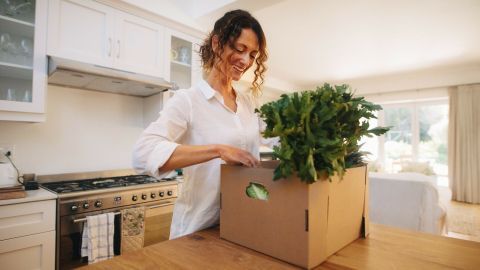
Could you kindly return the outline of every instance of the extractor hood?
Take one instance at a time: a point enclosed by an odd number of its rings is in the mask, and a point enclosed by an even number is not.
[[[48,83],[55,85],[65,86],[83,89],[122,94],[135,96],[146,97],[172,89],[176,89],[175,85],[161,78],[110,68],[52,56],[48,56],[48,68],[49,72]]]

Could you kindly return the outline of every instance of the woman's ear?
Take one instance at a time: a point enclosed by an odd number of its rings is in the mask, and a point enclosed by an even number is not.
[[[211,41],[211,46],[213,51],[216,52],[218,47],[219,41],[219,39],[217,35],[213,35]]]

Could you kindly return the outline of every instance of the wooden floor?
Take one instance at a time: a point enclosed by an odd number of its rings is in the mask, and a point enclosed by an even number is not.
[[[441,200],[445,205],[447,209],[447,218],[448,232],[447,236],[450,237],[473,241],[480,242],[480,204],[471,204],[452,201],[450,200],[451,196],[451,192],[448,188],[440,187],[440,194]]]

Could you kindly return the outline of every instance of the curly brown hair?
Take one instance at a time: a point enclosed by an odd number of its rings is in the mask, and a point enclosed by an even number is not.
[[[268,58],[266,39],[262,28],[258,21],[248,12],[243,10],[235,10],[226,12],[224,16],[217,20],[212,31],[205,40],[199,51],[203,67],[208,72],[213,68],[216,59],[219,59],[218,64],[221,62],[221,54],[223,53],[225,45],[232,46],[239,37],[243,29],[249,29],[253,30],[257,37],[259,45],[259,53],[255,60],[256,66],[254,73],[254,80],[252,83],[252,91],[255,96],[259,96],[261,92],[260,86],[264,83],[264,74],[267,69],[265,63]],[[218,36],[218,49],[216,53],[213,51],[212,44],[212,39],[214,36]]]

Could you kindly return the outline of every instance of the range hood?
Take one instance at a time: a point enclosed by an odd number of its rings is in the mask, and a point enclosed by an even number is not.
[[[172,89],[176,89],[175,85],[161,78],[110,68],[52,56],[48,56],[48,83],[50,84],[98,91],[115,93],[134,96],[146,97]]]

